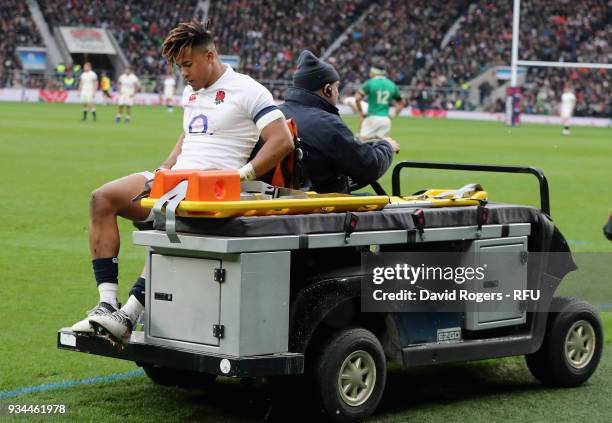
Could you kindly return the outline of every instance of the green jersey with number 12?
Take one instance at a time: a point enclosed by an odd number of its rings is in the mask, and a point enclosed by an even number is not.
[[[362,84],[361,91],[367,96],[368,108],[368,116],[389,116],[389,108],[392,102],[401,100],[401,96],[398,88],[395,83],[385,77],[375,77]]]

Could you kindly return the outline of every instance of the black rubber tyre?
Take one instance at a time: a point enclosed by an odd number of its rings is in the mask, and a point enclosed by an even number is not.
[[[146,375],[156,384],[167,386],[178,386],[188,388],[208,388],[213,384],[216,378],[216,375],[166,367],[151,365],[142,365]]]
[[[386,381],[386,361],[383,349],[377,337],[371,332],[362,328],[352,328],[333,333],[319,348],[313,371],[314,381],[322,407],[327,416],[333,420],[343,422],[357,421],[362,420],[373,413],[377,407],[382,397]],[[340,376],[343,369],[345,377]],[[344,392],[343,387],[349,390]]]
[[[603,332],[601,322],[594,307],[588,303],[574,298],[557,297],[553,299],[550,310],[556,310],[549,314],[545,338],[541,347],[536,353],[526,355],[526,362],[529,369],[536,378],[547,385],[565,387],[576,387],[588,380],[596,369],[600,361],[603,344]]]

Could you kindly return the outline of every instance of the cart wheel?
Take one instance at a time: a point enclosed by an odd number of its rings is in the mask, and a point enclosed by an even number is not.
[[[550,308],[556,311],[550,313],[544,341],[540,349],[535,353],[526,355],[526,362],[529,369],[534,376],[543,383],[554,386],[571,387],[579,386],[591,377],[597,367],[601,356],[603,341],[602,325],[595,309],[589,303],[572,298],[559,297],[554,299]]]
[[[215,381],[216,375],[204,373],[154,365],[144,365],[143,363],[142,367],[147,376],[156,384],[168,386],[178,386],[188,388],[207,388]]]
[[[324,343],[319,351],[314,372],[315,382],[324,410],[331,419],[338,421],[350,421],[361,420],[374,412],[380,401],[383,393],[386,381],[386,362],[383,349],[377,337],[371,332],[362,328],[352,328],[336,332]]]

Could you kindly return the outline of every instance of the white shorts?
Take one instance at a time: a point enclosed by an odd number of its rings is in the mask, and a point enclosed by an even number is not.
[[[149,171],[142,171],[144,172],[139,172],[136,174],[141,175],[147,178],[147,180],[150,180],[154,178],[154,173]]]
[[[133,106],[133,96],[122,94],[120,94],[118,100],[118,105],[121,106]]]
[[[86,104],[90,104],[94,102],[94,95],[90,92],[81,92],[80,95],[80,99],[81,103]]]
[[[165,92],[164,94],[164,98],[167,100],[172,100],[174,95],[173,92]]]
[[[345,97],[342,102],[345,105],[349,107],[354,111],[356,111],[356,101],[355,97],[350,96],[352,97]],[[360,103],[363,113],[367,114],[368,108],[368,103],[362,100]]]
[[[572,110],[563,110],[562,108],[561,113],[561,118],[564,119],[570,119],[572,116]]]
[[[361,125],[360,137],[365,138],[382,138],[388,136],[391,128],[391,120],[389,117],[381,116],[369,116],[364,119],[362,126]]]
[[[154,178],[154,173],[149,171],[142,171],[144,172],[140,172],[136,173],[136,174],[144,176],[146,179],[148,181]],[[153,210],[152,208],[149,214],[146,219],[142,220],[142,222],[152,222],[154,219],[154,215]]]
[[[343,104],[352,108],[353,110],[356,106],[356,101],[355,97],[351,97],[345,97],[342,102]]]

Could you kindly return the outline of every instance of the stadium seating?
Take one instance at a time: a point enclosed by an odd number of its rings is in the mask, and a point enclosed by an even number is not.
[[[105,27],[109,28],[123,49],[135,72],[139,76],[156,76],[165,74],[165,61],[161,58],[160,47],[166,34],[177,22],[194,19],[196,0],[178,0],[170,2],[162,0],[151,0],[144,2],[126,2],[118,0],[108,0],[104,1],[96,0],[38,0],[39,4],[45,18],[50,26],[71,25],[84,25]]]
[[[367,79],[368,69],[373,60],[385,66],[389,77],[401,85],[412,85],[413,77],[419,69],[430,63],[446,32],[452,24],[466,7],[468,2],[461,0],[453,0],[446,2],[432,2],[421,0],[408,2],[399,0],[385,0],[370,10],[362,23],[354,28],[350,37],[332,54],[331,61],[341,70],[344,81],[357,81]]]
[[[373,61],[386,66],[390,78],[404,86],[413,103],[436,109],[470,109],[483,105],[491,111],[502,109],[503,105],[485,101],[495,86],[481,86],[479,104],[468,104],[466,94],[467,84],[473,77],[494,66],[510,63],[512,12],[512,3],[487,0],[452,0],[443,2],[388,0],[347,0],[332,8],[325,0],[229,0],[210,2],[208,17],[212,19],[220,53],[240,56],[239,71],[249,74],[269,87],[277,98],[282,98],[282,88],[289,83],[299,51],[308,49],[321,56],[350,25],[357,23],[346,38],[328,59],[339,71],[348,92],[354,91],[367,77],[369,66]],[[112,31],[139,78],[155,81],[165,72],[166,63],[160,54],[160,46],[169,29],[179,21],[194,19],[197,0],[126,2],[115,0],[37,0],[48,25],[86,25],[107,27]],[[560,2],[534,0],[522,3],[520,57],[528,60],[575,61],[611,63],[612,13],[607,0],[587,0]],[[529,68],[523,91],[523,108],[526,113],[556,114],[563,83],[573,82],[577,97],[576,115],[611,116],[611,71],[577,69]],[[5,0],[0,6],[0,25],[6,35],[0,42],[0,86],[8,86],[11,72],[20,67],[13,46],[22,44],[40,45],[41,41],[24,2]],[[449,44],[441,49],[442,38],[457,19],[461,21]]]
[[[612,58],[609,42],[612,26],[606,24],[610,22],[611,12],[605,0],[587,0],[572,2],[549,2],[545,0],[534,0],[521,3],[520,57],[527,60],[560,61],[576,61],[610,63]],[[448,88],[459,86],[492,66],[510,64],[512,24],[512,2],[496,2],[488,0],[479,0],[462,18],[461,26],[447,47],[435,56],[427,77],[418,81],[430,85],[429,75],[446,75]],[[557,113],[556,107],[565,81],[573,82],[578,93],[576,114],[584,114],[606,109],[606,101],[609,115],[610,87],[611,77],[609,72],[593,71],[588,72],[546,68],[531,68],[528,72],[524,95],[525,110],[546,114]]]
[[[21,0],[3,0],[0,4],[0,32],[2,35],[0,38],[0,87],[3,87],[22,83],[18,80],[14,81],[11,79],[20,77],[14,71],[21,68],[15,49],[18,46],[37,46],[42,44],[41,38],[32,20],[26,3]]]
[[[608,117],[612,116],[612,72],[601,69],[585,69],[534,68],[529,71],[523,94],[523,106],[526,113],[555,114],[556,103],[559,99],[558,94],[562,91],[564,83],[569,82],[573,85],[577,98],[575,114],[581,116]],[[604,28],[595,32],[592,36],[586,37],[579,46],[575,55],[570,51],[572,57],[566,60],[587,62],[612,63],[612,46],[610,42],[612,38],[612,23]]]
[[[541,60],[579,62],[612,63],[612,47],[610,43],[612,39],[612,10],[609,2],[601,0],[584,1],[567,3],[539,1],[534,4],[527,2],[523,26],[521,46],[521,58],[529,60]],[[527,113],[557,114],[558,102],[565,83],[571,82],[577,97],[575,115],[608,117],[612,116],[612,72],[599,69],[589,69],[530,68],[524,89],[523,107]],[[536,16],[536,11],[549,17],[544,24]],[[550,96],[551,90],[554,95]]]
[[[319,56],[350,24],[352,24],[370,4],[372,0],[358,0],[342,1],[338,7],[329,7],[329,2],[322,0],[311,1],[307,0],[234,0],[211,3],[209,14],[215,28],[219,50],[224,53],[239,55],[241,60],[240,70],[261,81],[290,80],[299,53],[304,49],[308,49]]]

